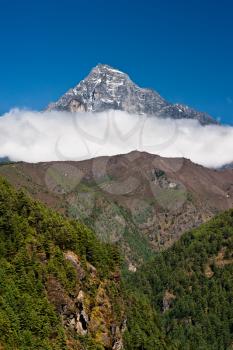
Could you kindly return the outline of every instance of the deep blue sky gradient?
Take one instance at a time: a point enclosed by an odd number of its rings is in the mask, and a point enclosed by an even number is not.
[[[229,0],[173,0],[146,0],[140,1],[134,0],[81,0],[0,0],[0,114],[15,106],[37,109],[42,109],[50,102],[55,100],[69,88],[75,85],[89,73],[90,69],[98,63],[106,63],[127,72],[133,80],[141,86],[155,89],[164,97],[172,102],[181,102],[207,112],[225,122],[233,124],[233,2]]]

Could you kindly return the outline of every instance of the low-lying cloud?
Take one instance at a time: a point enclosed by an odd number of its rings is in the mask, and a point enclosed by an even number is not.
[[[100,113],[78,113],[54,112],[39,112],[14,109],[0,117],[0,157],[8,157],[14,161],[36,162],[62,160],[80,160],[103,155],[110,155],[126,153],[135,150],[145,151],[167,157],[184,157],[202,165],[210,167],[218,167],[233,161],[233,127],[213,125],[203,127],[197,121],[184,119],[180,120],[163,119],[133,115],[118,111],[111,111]]]

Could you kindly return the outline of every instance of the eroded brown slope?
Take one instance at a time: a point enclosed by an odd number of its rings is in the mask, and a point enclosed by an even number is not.
[[[54,162],[34,164],[20,163],[4,165],[0,166],[0,174],[6,176],[9,181],[17,187],[25,187],[33,197],[40,199],[48,205],[72,217],[80,218],[90,224],[95,230],[99,237],[106,241],[119,242],[123,249],[129,266],[132,270],[145,257],[146,253],[137,247],[144,245],[157,250],[168,246],[178,239],[183,232],[204,222],[220,211],[233,207],[233,170],[227,169],[219,171],[205,168],[182,158],[164,158],[143,152],[132,152],[128,154],[109,157],[103,157],[77,162]]]

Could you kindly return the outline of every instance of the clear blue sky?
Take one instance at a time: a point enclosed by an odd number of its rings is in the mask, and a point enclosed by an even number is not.
[[[146,0],[140,1],[132,0],[11,0],[0,0],[0,114],[15,106],[41,109],[51,101],[55,100],[69,88],[73,86],[88,74],[90,69],[98,63],[106,63],[127,72],[135,82],[142,86],[156,89],[159,93],[171,102],[180,102],[208,112],[215,117],[221,117],[222,121],[233,124],[233,2],[229,0],[169,0]]]

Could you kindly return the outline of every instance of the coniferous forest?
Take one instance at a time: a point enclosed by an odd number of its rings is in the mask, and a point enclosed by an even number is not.
[[[125,349],[188,349],[232,350],[233,341],[233,210],[221,214],[207,223],[183,235],[180,240],[167,250],[156,254],[152,260],[141,266],[136,273],[121,273],[123,260],[116,246],[99,242],[94,233],[81,223],[67,219],[28,197],[24,192],[14,190],[5,180],[0,179],[0,348],[5,350],[48,349],[114,349],[121,341]],[[82,326],[80,333],[76,330],[73,321]]]

